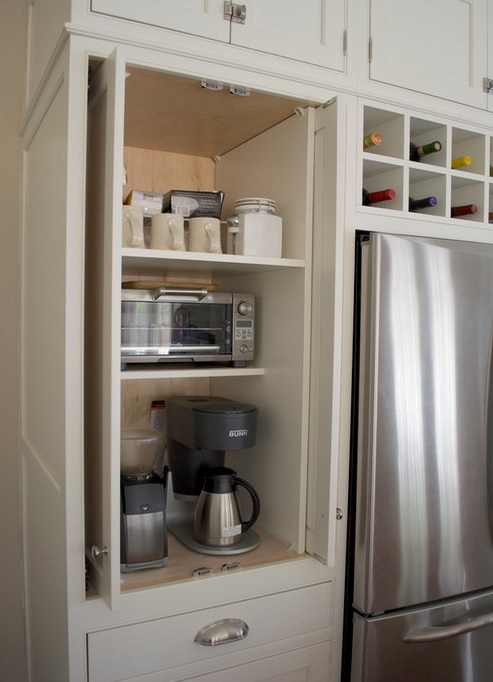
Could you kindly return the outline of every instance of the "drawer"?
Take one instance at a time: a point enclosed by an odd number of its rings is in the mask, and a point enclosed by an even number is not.
[[[190,678],[188,674],[182,675],[182,669],[158,672],[128,680],[125,682],[232,682],[296,682],[330,682],[331,652],[331,643],[327,641],[322,643],[298,649],[294,649],[278,655],[269,656],[240,665],[204,674],[200,673]]]
[[[318,641],[328,638],[329,628],[332,622],[332,584],[328,583],[201,611],[89,633],[87,637],[89,682],[117,682],[186,665],[190,676],[194,670],[193,664],[197,664],[197,671],[204,673],[214,671],[226,666],[237,665],[284,650],[281,641],[285,640],[285,651],[293,646],[295,638],[309,645],[306,635],[313,634]],[[245,638],[213,646],[202,645],[194,641],[195,635],[207,625],[226,619],[244,622],[249,629]]]

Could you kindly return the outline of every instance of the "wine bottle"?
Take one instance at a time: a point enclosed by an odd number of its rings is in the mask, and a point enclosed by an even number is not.
[[[363,205],[368,206],[377,203],[393,199],[395,198],[395,192],[392,188],[373,192],[370,192],[363,187],[362,194],[362,201]]]
[[[371,133],[364,136],[363,141],[363,149],[367,149],[377,145],[381,144],[383,139],[382,134],[374,132],[376,133]]]
[[[430,196],[425,198],[417,199],[409,198],[409,211],[413,212],[430,207],[434,207],[434,206],[438,205],[438,199],[434,196]]]
[[[451,217],[459,217],[461,216],[475,214],[478,209],[477,205],[473,204],[467,204],[469,205],[451,206]]]
[[[463,155],[465,156],[458,157],[454,159],[452,159],[451,166],[454,170],[463,166],[467,166],[471,165],[472,161],[472,160],[471,156],[467,155]]]
[[[411,142],[410,145],[410,152],[409,156],[410,160],[415,161],[420,161],[424,157],[432,153],[440,151],[442,149],[442,145],[438,140],[424,145],[419,146]]]

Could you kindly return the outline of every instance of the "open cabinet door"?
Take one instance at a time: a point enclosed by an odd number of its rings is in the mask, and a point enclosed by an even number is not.
[[[125,67],[116,50],[96,71],[90,82],[88,108],[86,217],[85,352],[85,480],[86,546],[92,565],[92,578],[95,588],[112,609],[118,608],[120,576],[120,526],[119,447],[120,420],[119,353],[112,352],[120,344],[119,306],[113,305],[115,296],[120,292],[121,215],[123,167],[123,138]]]
[[[336,510],[339,453],[344,451],[340,438],[339,424],[345,389],[341,381],[344,343],[342,337],[344,308],[343,304],[344,232],[341,228],[345,220],[344,194],[346,147],[344,142],[347,138],[349,105],[341,95],[318,108],[316,114],[314,152],[314,219],[312,281],[311,357],[309,453],[307,509],[307,551],[332,567],[336,562],[336,540],[338,529],[338,514]],[[331,505],[327,509],[327,498]]]

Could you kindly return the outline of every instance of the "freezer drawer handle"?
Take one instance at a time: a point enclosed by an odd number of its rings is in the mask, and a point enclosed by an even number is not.
[[[436,641],[441,640],[471,632],[475,630],[493,625],[493,612],[487,614],[470,618],[452,625],[436,626],[429,626],[410,632],[403,637],[403,642],[418,643]]]
[[[223,619],[210,623],[199,630],[194,639],[195,642],[206,646],[215,646],[241,640],[247,636],[249,631],[248,625],[242,620],[236,619]]]

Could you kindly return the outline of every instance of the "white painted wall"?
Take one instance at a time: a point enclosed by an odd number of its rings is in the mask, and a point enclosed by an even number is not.
[[[27,0],[3,1],[0,8],[0,127],[0,285],[3,294],[0,310],[0,556],[0,680],[7,682],[23,682],[27,679],[26,666],[22,592],[18,429],[18,348],[19,250],[19,198],[21,163],[21,147],[18,132],[22,114],[24,90]]]

